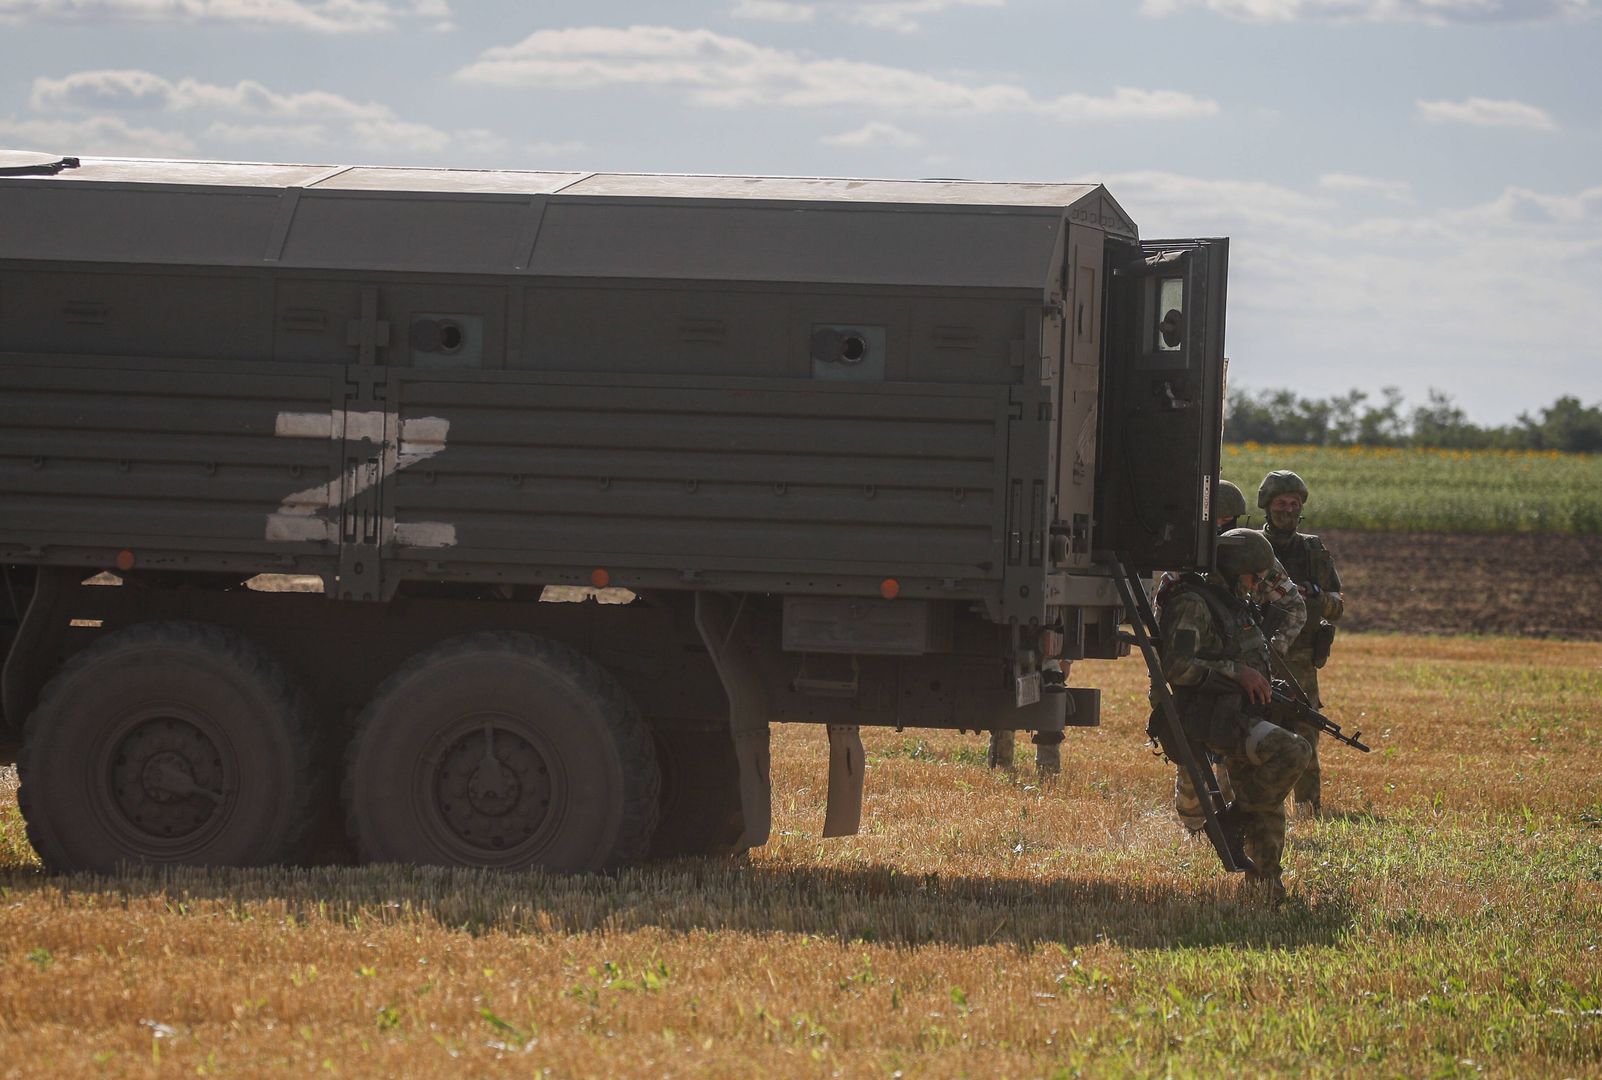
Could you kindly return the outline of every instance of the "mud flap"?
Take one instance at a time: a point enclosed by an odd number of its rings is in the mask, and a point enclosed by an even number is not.
[[[695,596],[695,623],[716,669],[729,702],[729,719],[739,771],[739,785],[743,830],[736,849],[744,850],[765,844],[771,833],[771,801],[769,717],[773,710],[764,679],[749,646],[737,632],[744,599],[700,591]]]
[[[83,575],[81,571],[41,567],[36,576],[33,593],[4,663],[3,675],[0,679],[0,715],[13,732],[20,733],[27,718],[36,705],[48,671],[45,661],[57,649],[66,621],[57,608],[62,598]]]
[[[827,837],[856,835],[860,827],[864,782],[864,750],[859,727],[852,725],[828,725],[829,763],[826,816],[822,836]]]

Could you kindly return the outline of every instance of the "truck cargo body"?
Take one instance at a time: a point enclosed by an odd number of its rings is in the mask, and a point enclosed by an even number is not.
[[[1211,558],[1210,492],[1217,473],[1226,242],[1147,242],[1100,186],[519,173],[103,160],[0,178],[0,558],[7,572],[4,726],[21,751],[29,829],[53,865],[99,865],[106,851],[153,862],[276,859],[333,810],[338,784],[362,857],[503,865],[600,866],[668,850],[741,849],[766,839],[768,723],[816,722],[830,731],[831,833],[855,829],[862,724],[1057,733],[1096,720],[1096,692],[1067,686],[1064,660],[1117,655],[1120,606],[1108,569],[1204,566]],[[157,655],[176,666],[139,716],[77,721],[108,764],[54,768],[65,712],[94,713],[81,687],[105,682],[122,657],[131,671]],[[233,720],[233,705],[170,704],[194,674],[250,657],[296,702],[291,719]],[[429,685],[497,684],[537,714],[552,681],[576,688],[573,717],[520,717],[517,703],[468,701],[413,716]],[[285,728],[273,793],[250,792],[249,723]],[[440,842],[408,848],[367,804],[415,801],[414,827]],[[629,589],[631,604],[553,603],[552,586]],[[74,784],[76,800],[102,803],[90,825],[53,820]],[[252,801],[305,803],[282,823],[246,822]],[[292,581],[317,581],[320,595],[272,590]],[[72,838],[96,827],[111,837],[98,847]]]

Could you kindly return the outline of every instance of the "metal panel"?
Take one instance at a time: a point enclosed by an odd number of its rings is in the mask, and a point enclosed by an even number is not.
[[[545,194],[557,191],[588,175],[582,172],[531,172],[496,170],[487,171],[403,168],[356,167],[340,171],[336,176],[318,182],[315,186],[319,191],[350,190],[398,192],[461,192],[515,194]]]
[[[245,360],[265,356],[269,340],[261,275],[251,272],[188,272],[180,268],[148,269],[134,274],[123,267],[67,269],[0,270],[0,351],[228,360]]]
[[[401,444],[392,502],[398,544],[416,558],[450,547],[450,559],[530,566],[557,563],[692,571],[717,566],[791,574],[815,572],[977,578],[999,576],[1000,536],[996,510],[1006,452],[1006,388],[776,383],[766,380],[687,381],[662,379],[567,381],[395,371],[390,393],[400,404]],[[409,430],[437,437],[440,445],[408,447]]]
[[[385,193],[326,193],[318,189],[301,196],[279,261],[286,266],[343,267],[354,265],[389,270],[426,270],[439,272],[506,271],[518,260],[517,239],[521,220],[530,212],[528,200],[488,196],[450,198],[437,195],[401,195]]]
[[[449,273],[529,272],[562,276],[699,281],[790,282],[1044,290],[1065,214],[1084,220],[1123,220],[1103,190],[1095,186],[782,178],[640,176],[327,167],[89,159],[56,177],[0,177],[0,259],[92,261],[138,265],[273,266]]]
[[[397,192],[483,192],[537,194],[566,190],[575,194],[654,198],[749,199],[1001,206],[1066,207],[1084,203],[1081,217],[1101,213],[1102,202],[1092,197],[1101,189],[1095,184],[1029,183],[950,180],[895,180],[836,178],[607,173],[356,166],[83,157],[78,168],[60,173],[60,179],[80,184],[117,183],[278,188],[296,187]]]
[[[869,202],[920,204],[1067,207],[1086,199],[1098,190],[1097,185],[1007,183],[952,180],[923,181],[790,177],[638,174],[600,173],[573,184],[563,193],[580,196],[602,195],[659,198],[740,199]]]
[[[99,185],[57,183],[50,181],[0,180],[0,258],[157,264],[240,265],[259,263],[273,229],[283,191],[220,187],[125,189]]]
[[[557,195],[548,206],[530,270],[541,275],[669,280],[715,280],[980,287],[1040,290],[1046,289],[1061,220],[1038,211],[1002,214],[946,209],[772,206],[635,204],[621,201],[580,201]]]
[[[336,445],[329,437],[336,379],[314,369],[109,359],[40,358],[0,353],[0,515],[7,549],[40,554],[53,545],[177,553],[234,552],[333,552],[333,542],[321,539],[268,545],[277,515],[309,515],[329,502],[329,483],[335,480]],[[285,416],[316,427],[321,436],[284,439]]]
[[[309,184],[332,171],[329,165],[284,164],[120,158],[80,158],[80,167],[60,174],[62,179],[81,184],[116,183],[273,188],[295,187]]]

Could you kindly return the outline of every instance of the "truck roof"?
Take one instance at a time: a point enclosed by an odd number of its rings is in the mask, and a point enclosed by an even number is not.
[[[1041,287],[1063,224],[1080,223],[1130,240],[1139,236],[1134,224],[1101,185],[1085,184],[449,169],[82,157],[53,175],[0,176],[0,259],[232,266],[275,265],[357,270],[752,281],[811,281],[850,284]]]

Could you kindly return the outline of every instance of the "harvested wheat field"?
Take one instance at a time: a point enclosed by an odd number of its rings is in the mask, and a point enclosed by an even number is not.
[[[870,735],[867,831],[853,839],[822,841],[823,734],[789,729],[776,738],[776,837],[746,862],[690,861],[604,877],[562,879],[376,867],[47,879],[34,870],[12,799],[0,817],[1,1060],[7,1075],[154,1075],[953,1076],[990,1077],[1198,1074],[1602,1076],[1602,644],[1370,635],[1345,638],[1327,679],[1332,715],[1376,746],[1371,756],[1325,743],[1328,820],[1294,825],[1288,859],[1292,900],[1276,911],[1240,902],[1206,846],[1183,837],[1164,806],[1172,770],[1141,748],[1143,685],[1138,661],[1080,665],[1074,680],[1109,686],[1101,730],[1069,733],[1066,775],[1051,783],[986,771],[981,738],[884,732]]]

